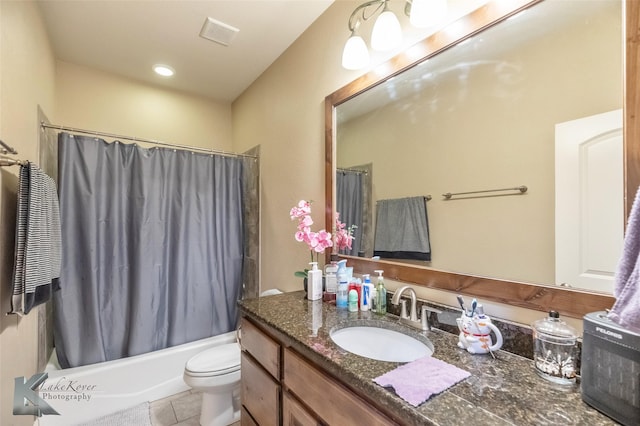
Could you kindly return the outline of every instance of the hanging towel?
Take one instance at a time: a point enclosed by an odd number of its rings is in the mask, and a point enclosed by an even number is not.
[[[377,209],[375,233],[374,256],[379,256],[384,258],[411,259],[431,261],[431,256],[426,201],[424,196],[384,200],[377,201]]]
[[[51,299],[52,293],[60,288],[59,282],[61,259],[61,233],[58,197],[55,182],[33,163],[28,163],[20,168],[19,179],[14,268],[11,313],[22,315],[27,314],[34,307]]]
[[[374,379],[374,382],[384,387],[392,387],[397,395],[412,405],[416,407],[429,399],[432,395],[440,393],[464,379],[470,376],[469,372],[435,358],[428,356],[403,365]]]
[[[640,333],[640,187],[636,195],[634,201],[628,220],[622,255],[615,274],[614,294],[616,301],[608,316],[611,320],[624,327],[633,329],[635,331]]]

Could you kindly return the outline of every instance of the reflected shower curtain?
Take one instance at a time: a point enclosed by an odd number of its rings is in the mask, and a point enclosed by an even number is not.
[[[353,232],[354,237],[351,250],[345,250],[341,252],[343,254],[357,256],[361,248],[362,243],[363,219],[363,174],[359,172],[347,171],[338,170],[336,174],[336,207],[341,222],[348,226],[355,225],[358,227]]]
[[[242,288],[243,240],[242,159],[161,148],[144,149],[133,145],[62,133],[59,137],[59,186],[63,249],[61,287],[55,298],[55,346],[61,366],[65,368],[111,360],[157,350],[234,330],[237,322],[236,302]]]

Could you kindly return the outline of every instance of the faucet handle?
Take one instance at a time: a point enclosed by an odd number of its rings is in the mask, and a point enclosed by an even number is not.
[[[442,312],[441,310],[434,308],[431,307],[424,304],[421,307],[421,316],[420,318],[423,331],[424,330],[431,330],[431,324],[428,318],[428,312],[434,312],[437,314],[441,314]]]
[[[408,314],[407,313],[407,302],[405,299],[401,299],[400,301],[401,305],[401,309],[400,318],[404,319],[409,318]]]

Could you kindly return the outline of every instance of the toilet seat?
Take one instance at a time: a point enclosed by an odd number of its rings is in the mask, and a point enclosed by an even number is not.
[[[224,375],[232,373],[240,370],[240,357],[241,349],[238,343],[231,343],[218,346],[204,351],[196,355],[187,361],[185,368],[185,374],[194,377],[207,377]]]

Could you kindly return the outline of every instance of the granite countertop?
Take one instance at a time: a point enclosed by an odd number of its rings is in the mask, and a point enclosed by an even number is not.
[[[439,330],[421,332],[399,323],[397,317],[390,314],[380,316],[370,312],[349,312],[345,309],[337,309],[334,304],[307,300],[303,291],[239,301],[243,315],[272,328],[285,343],[375,403],[382,411],[390,413],[403,424],[414,425],[551,425],[613,425],[617,423],[582,402],[579,385],[569,387],[557,385],[542,378],[535,372],[532,360],[502,350],[495,352],[495,360],[489,355],[473,355],[457,347],[458,336]],[[374,378],[394,369],[403,363],[378,361],[349,353],[334,344],[329,335],[331,330],[349,325],[363,325],[368,323],[387,328],[401,330],[420,339],[428,338],[434,345],[434,357],[470,372],[471,376],[415,408],[391,391],[372,382]]]

